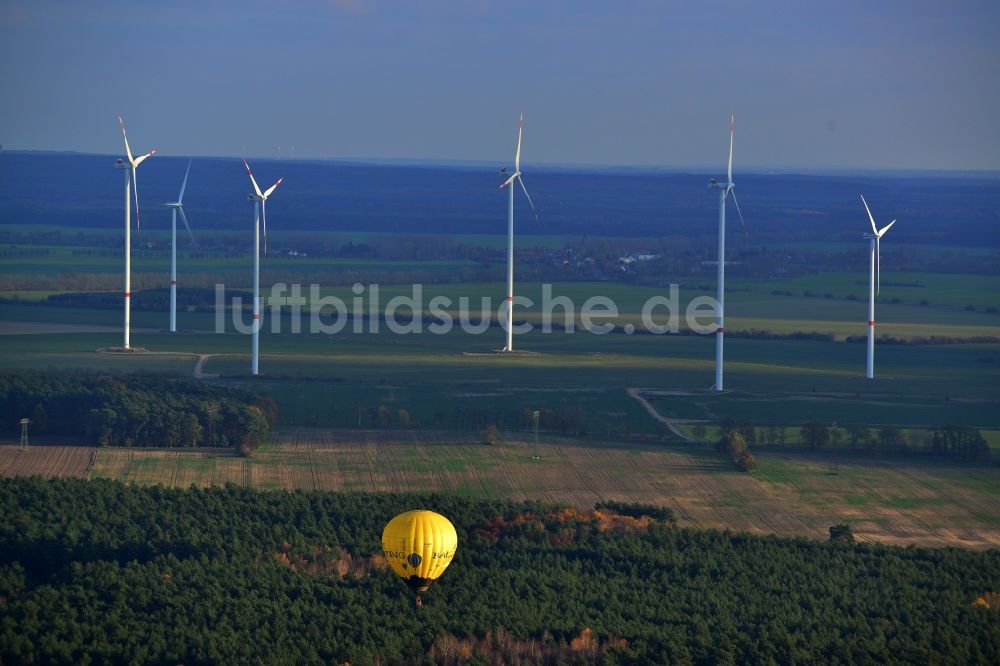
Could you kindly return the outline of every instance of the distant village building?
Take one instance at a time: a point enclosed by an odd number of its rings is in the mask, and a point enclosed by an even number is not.
[[[638,252],[619,257],[620,264],[628,265],[640,261],[650,261],[659,259],[661,255],[645,252]]]

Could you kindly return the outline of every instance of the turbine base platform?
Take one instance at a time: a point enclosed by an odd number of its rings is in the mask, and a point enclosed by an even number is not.
[[[511,351],[504,349],[498,349],[494,350],[481,352],[462,352],[462,356],[494,356],[498,355],[511,356],[538,356],[545,355],[541,352],[526,350],[515,350]]]
[[[147,348],[137,347],[132,347],[128,348],[122,347],[108,347],[104,348],[100,348],[96,351],[99,353],[124,354],[143,354],[148,352]]]

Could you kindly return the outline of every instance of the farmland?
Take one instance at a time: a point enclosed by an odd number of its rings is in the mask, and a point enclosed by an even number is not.
[[[886,244],[877,314],[879,334],[893,338],[876,346],[876,381],[864,380],[864,345],[853,340],[866,333],[867,278],[861,244],[791,238],[783,247],[797,256],[794,275],[753,278],[752,263],[776,238],[733,239],[737,262],[727,281],[726,393],[712,391],[715,339],[693,333],[684,313],[694,298],[714,295],[714,268],[703,261],[707,241],[696,232],[672,239],[594,238],[598,261],[617,262],[619,248],[657,247],[671,258],[656,275],[615,271],[611,279],[579,278],[586,240],[562,233],[525,237],[517,243],[528,259],[518,269],[539,277],[517,282],[515,293],[533,302],[516,306],[515,317],[535,328],[514,338],[523,355],[496,355],[504,336],[496,322],[504,291],[498,259],[504,235],[431,233],[417,239],[379,231],[276,229],[271,240],[280,250],[263,260],[262,291],[266,299],[274,282],[318,283],[318,295],[363,313],[372,309],[373,283],[379,281],[379,304],[414,295],[414,282],[423,281],[415,310],[424,314],[420,331],[396,334],[379,318],[352,317],[337,333],[310,333],[312,312],[293,322],[287,303],[278,316],[265,307],[260,378],[248,376],[250,337],[237,332],[229,312],[219,321],[206,302],[178,312],[178,334],[167,334],[165,311],[133,309],[132,343],[149,351],[120,355],[100,351],[120,345],[121,310],[41,303],[58,294],[116,289],[121,265],[116,229],[5,225],[12,238],[0,267],[0,367],[192,377],[273,397],[280,413],[280,437],[249,460],[218,450],[67,449],[52,464],[33,447],[25,454],[3,447],[3,474],[71,475],[186,487],[233,483],[268,489],[437,492],[491,498],[535,498],[587,507],[604,498],[672,506],[684,525],[824,538],[831,523],[849,521],[861,539],[891,543],[997,545],[997,467],[885,455],[855,456],[841,449],[835,475],[824,452],[754,450],[760,465],[753,475],[740,474],[708,448],[684,444],[681,437],[703,427],[712,441],[725,420],[760,428],[781,428],[795,447],[800,427],[809,421],[898,429],[918,444],[937,425],[980,428],[996,456],[1000,446],[1000,276],[944,271],[985,268],[997,251],[987,247]],[[180,290],[225,283],[230,295],[247,285],[250,273],[244,233],[218,227],[201,234],[207,248],[180,247]],[[133,254],[133,286],[139,291],[166,286],[167,258],[164,229],[149,228]],[[644,335],[643,306],[652,298],[670,296],[669,283],[677,283],[678,335]],[[618,312],[595,320],[615,324],[615,332],[599,335],[580,331],[582,305],[596,295],[612,301]],[[535,409],[558,415],[564,425],[544,430],[537,460],[525,421]],[[568,299],[577,312],[564,315],[565,300],[551,308],[554,331],[541,331],[548,283],[551,299]],[[346,256],[339,249],[348,243],[386,250],[385,256]],[[492,423],[501,429],[501,446],[482,447],[481,430]],[[465,299],[478,328],[462,330],[459,303]],[[438,335],[431,327],[443,313],[455,319],[452,331]],[[544,263],[559,254],[576,255],[576,264]],[[807,252],[828,253],[814,271]],[[354,280],[363,286],[363,306],[355,306]],[[654,311],[654,324],[668,323],[663,307]],[[397,310],[407,324],[412,309],[405,303]],[[629,391],[647,396],[653,415]],[[433,297],[448,299],[432,311]]]
[[[658,426],[626,393],[628,388],[683,392],[657,404],[665,416],[681,419],[747,419],[761,423],[800,423],[811,420],[929,426],[953,423],[987,428],[1000,426],[995,403],[1000,395],[1000,345],[990,343],[950,345],[881,345],[877,351],[878,381],[863,380],[864,345],[820,340],[762,340],[731,337],[727,342],[727,383],[732,392],[721,395],[706,391],[712,380],[714,342],[710,336],[603,335],[530,332],[515,339],[518,347],[537,354],[507,357],[491,353],[501,344],[502,331],[492,327],[477,335],[456,329],[447,334],[393,334],[383,325],[378,333],[347,326],[335,335],[262,332],[262,377],[249,380],[249,338],[235,333],[214,334],[212,314],[182,313],[179,324],[186,333],[171,335],[161,332],[163,312],[135,312],[133,343],[151,350],[148,354],[121,355],[97,353],[98,349],[120,345],[118,311],[0,304],[0,316],[10,328],[36,322],[52,326],[69,325],[72,332],[37,335],[28,330],[1,337],[0,366],[12,368],[73,368],[127,373],[145,370],[191,377],[198,355],[209,355],[202,370],[222,382],[269,393],[278,401],[285,425],[358,426],[358,413],[384,404],[394,412],[405,409],[419,426],[434,429],[458,410],[482,412],[506,420],[526,409],[578,407],[586,412],[589,433],[658,432]],[[73,326],[108,326],[107,332],[86,332]]]
[[[57,478],[61,477],[86,478],[92,469],[98,450],[89,447],[54,445],[40,447],[34,446],[21,451],[18,446],[7,445],[0,448],[0,476],[41,476],[45,478]]]
[[[493,499],[537,499],[586,509],[607,498],[672,507],[681,525],[826,539],[828,526],[847,520],[860,540],[902,545],[1000,547],[1000,468],[951,463],[839,456],[834,475],[829,457],[823,454],[761,453],[753,476],[740,473],[707,447],[664,444],[660,441],[577,440],[543,435],[537,448],[530,437],[511,435],[495,446],[482,445],[474,435],[439,431],[337,430],[298,428],[282,431],[276,441],[248,460],[226,451],[111,449],[34,446],[22,453],[14,444],[0,446],[0,474],[11,475],[76,476],[180,487],[237,484],[266,489],[428,493],[434,492]]]

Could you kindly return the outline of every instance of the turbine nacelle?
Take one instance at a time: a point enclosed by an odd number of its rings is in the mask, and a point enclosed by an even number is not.
[[[506,179],[497,189],[503,189],[509,185],[511,185],[515,180],[520,178],[522,172],[516,171]],[[502,170],[501,175],[505,175],[508,173]]]

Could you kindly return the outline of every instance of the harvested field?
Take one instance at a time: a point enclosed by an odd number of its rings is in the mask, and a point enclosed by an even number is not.
[[[96,449],[76,446],[31,446],[22,452],[17,445],[0,445],[0,476],[41,476],[46,478],[61,477],[87,478],[91,469]]]
[[[21,453],[16,446],[0,446],[0,472],[6,475],[89,476],[184,487],[233,483],[269,489],[301,489],[336,491],[440,492],[493,498],[536,499],[588,508],[605,499],[651,503],[673,508],[681,525],[826,539],[830,525],[848,521],[860,541],[933,546],[1000,547],[1000,467],[963,465],[955,463],[841,457],[834,475],[828,460],[818,455],[763,453],[757,456],[759,467],[752,475],[742,474],[710,449],[698,446],[586,441],[547,437],[536,447],[530,439],[508,438],[496,447],[477,443],[477,436],[438,431],[405,431],[297,429],[281,432],[277,442],[246,460],[226,450],[132,450],[42,445]]]

